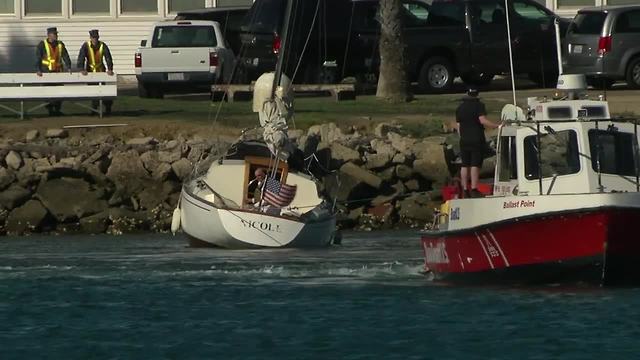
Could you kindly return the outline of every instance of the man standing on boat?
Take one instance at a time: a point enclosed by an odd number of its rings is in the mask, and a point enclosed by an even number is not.
[[[456,111],[456,124],[460,137],[460,147],[462,164],[461,171],[461,180],[465,198],[471,197],[475,198],[483,196],[478,187],[480,171],[484,158],[486,145],[485,128],[496,128],[500,126],[493,123],[487,119],[487,114],[485,104],[478,97],[478,90],[474,88],[468,88],[467,95],[462,100]],[[470,180],[471,189],[469,189],[469,176]]]

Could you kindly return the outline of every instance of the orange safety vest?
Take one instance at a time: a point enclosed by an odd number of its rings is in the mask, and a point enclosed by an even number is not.
[[[95,51],[92,49],[90,40],[87,43],[87,48],[89,64],[88,65],[91,72],[104,72],[104,65],[102,61],[104,53],[104,45],[101,41],[99,48]]]
[[[63,46],[61,42],[58,42],[58,45],[56,47],[52,47],[47,38],[44,41],[44,45],[46,53],[46,59],[42,59],[42,64],[47,67],[50,72],[57,72],[61,71],[62,64],[61,63],[61,55],[63,50]]]

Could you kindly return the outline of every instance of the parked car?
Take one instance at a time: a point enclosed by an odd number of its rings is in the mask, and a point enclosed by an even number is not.
[[[165,92],[191,92],[201,90],[209,92],[211,84],[222,81],[229,82],[235,61],[235,57],[232,51],[226,45],[219,23],[210,21],[169,21],[154,24],[147,39],[143,40],[135,55],[135,69],[140,97],[151,97],[162,98]]]
[[[630,5],[628,6],[610,6],[586,8],[579,11],[570,25],[565,41],[564,71],[568,73],[585,74],[590,82],[596,86],[602,84],[609,85],[618,80],[626,80],[629,86],[635,88],[640,88],[640,5]],[[596,80],[602,78],[602,82]]]
[[[410,80],[417,82],[423,91],[440,92],[450,89],[457,75],[467,82],[487,85],[495,75],[510,72],[509,63],[504,0],[404,0],[402,13],[407,51],[407,72]],[[335,82],[347,76],[376,81],[379,64],[378,52],[380,25],[378,19],[378,0],[331,0],[329,13],[329,0],[319,0],[319,5],[314,2],[299,1],[293,15],[294,23],[290,43],[293,55],[287,59],[285,72],[291,76],[298,67],[295,82]],[[515,69],[517,73],[524,73],[540,84],[553,85],[557,79],[557,61],[553,21],[557,16],[533,0],[514,0],[509,2]],[[241,63],[254,78],[262,73],[273,69],[277,58],[286,0],[256,0],[248,14],[242,27],[241,40],[246,51],[240,56]],[[564,30],[568,27],[569,20],[560,23]],[[314,20],[317,5],[320,10]]]
[[[239,54],[241,44],[240,39],[240,30],[244,19],[250,8],[250,6],[237,6],[235,7],[221,7],[192,10],[178,12],[174,20],[198,20],[215,21],[219,23],[224,37],[235,54]]]

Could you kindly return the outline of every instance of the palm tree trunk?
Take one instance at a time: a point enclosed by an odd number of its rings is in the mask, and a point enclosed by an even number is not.
[[[406,76],[405,47],[402,31],[403,28],[402,23],[401,10],[402,4],[401,0],[380,0],[380,15],[381,29],[379,49],[380,57],[380,69],[376,97],[393,102],[404,102],[408,101],[412,98]]]

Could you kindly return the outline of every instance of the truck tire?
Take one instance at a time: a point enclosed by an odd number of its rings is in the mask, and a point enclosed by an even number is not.
[[[640,88],[640,57],[634,57],[629,63],[627,67],[626,76],[627,83],[630,88],[636,89]]]
[[[420,90],[427,93],[437,93],[444,92],[451,89],[455,77],[453,65],[446,57],[436,56],[427,59],[422,65],[419,72],[418,81],[418,85]]]
[[[144,82],[138,81],[137,86],[138,90],[138,94],[140,98],[150,98],[150,95],[147,87],[148,86],[143,83]]]

